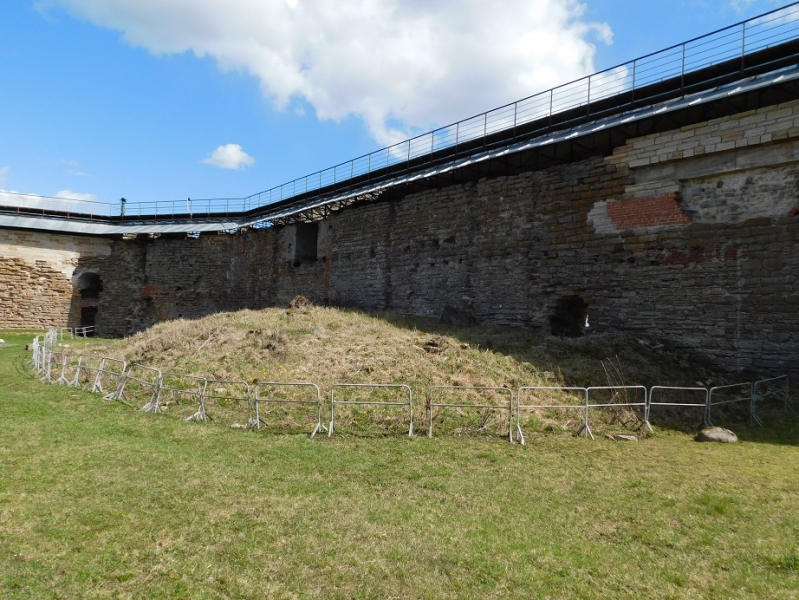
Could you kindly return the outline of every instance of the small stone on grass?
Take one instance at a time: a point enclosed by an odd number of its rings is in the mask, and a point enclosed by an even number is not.
[[[738,439],[735,433],[728,429],[720,427],[710,427],[702,430],[696,436],[695,440],[699,442],[737,443]]]

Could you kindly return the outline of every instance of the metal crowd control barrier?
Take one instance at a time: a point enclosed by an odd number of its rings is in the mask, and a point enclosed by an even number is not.
[[[207,420],[214,421],[221,413],[225,413],[230,406],[234,407],[244,403],[246,407],[246,422],[239,425],[243,428],[254,428],[256,424],[250,385],[246,381],[232,380],[218,380],[214,379],[207,382],[201,405],[202,417],[198,416],[195,420]],[[208,401],[214,402],[216,406],[211,408],[209,413]],[[230,388],[236,390],[231,393]]]
[[[197,398],[198,410],[183,420],[204,420],[203,400],[207,382],[206,378],[176,373],[166,372],[162,374],[160,384],[158,388],[156,402],[160,412],[171,403],[162,401],[162,397],[165,391],[176,399],[176,404],[180,405],[182,396],[193,396]]]
[[[750,421],[760,426],[764,425],[757,412],[757,404],[763,401],[770,396],[780,396],[783,400],[783,405],[785,412],[792,410],[789,406],[789,381],[787,375],[760,380],[754,383],[752,394],[750,412]]]
[[[59,330],[55,329],[47,331],[45,335],[45,346],[51,348],[58,342],[59,338]]]
[[[586,403],[586,418],[584,427],[587,434],[593,439],[593,435],[590,429],[590,421],[589,414],[591,408],[632,408],[639,407],[645,414],[648,394],[646,386],[635,385],[629,386],[619,385],[621,386],[592,386],[587,388]],[[612,392],[611,401],[606,403],[591,403],[591,393],[597,391],[608,391]],[[619,398],[633,391],[641,391],[643,395],[643,401],[638,402],[620,401]],[[645,426],[645,419],[640,419],[641,426]]]
[[[261,428],[260,403],[316,405],[316,422],[311,437],[324,428],[321,418],[321,394],[317,384],[309,383],[260,382],[253,392],[245,381],[227,380],[211,380],[201,377],[165,372],[136,363],[129,365],[122,360],[56,351],[52,349],[66,335],[87,335],[89,328],[51,330],[33,338],[31,363],[44,380],[79,387],[84,374],[92,392],[104,393],[104,384],[109,378],[115,381],[115,390],[103,396],[107,400],[127,400],[125,390],[130,381],[151,390],[148,401],[140,410],[147,412],[160,412],[169,404],[161,401],[164,391],[175,396],[187,395],[198,397],[198,410],[185,420],[213,420],[206,410],[206,400],[216,400],[219,408],[235,402],[247,402],[247,423],[240,428]],[[709,389],[702,387],[654,386],[648,389],[643,386],[595,386],[591,387],[521,386],[516,393],[516,430],[520,443],[525,444],[521,423],[521,410],[584,410],[584,423],[577,433],[593,438],[590,426],[590,408],[628,408],[643,407],[644,414],[642,425],[651,431],[651,409],[657,406],[703,408],[702,427],[711,426],[711,408],[715,406],[750,401],[750,420],[762,427],[763,423],[757,412],[758,405],[769,397],[782,397],[785,412],[796,412],[791,405],[788,375],[784,375],[755,381],[718,386]],[[331,418],[328,436],[332,436],[334,429],[335,405],[364,405],[409,406],[409,436],[413,436],[413,401],[411,388],[403,384],[335,384],[331,389]],[[433,408],[460,408],[494,410],[505,410],[505,404],[434,403],[435,394],[447,391],[494,391],[508,394],[509,441],[513,444],[513,391],[505,387],[434,386],[430,388],[430,411],[428,436],[432,437],[434,416]],[[407,392],[407,402],[359,400],[336,400],[336,390],[344,388],[377,389],[393,389]],[[580,392],[585,400],[579,404],[524,403],[525,394]],[[269,388],[304,387],[315,391],[315,399],[303,400],[262,396],[262,390]],[[702,402],[678,401],[660,398],[669,392],[700,394],[704,397]],[[617,401],[620,395],[631,390],[643,391],[644,402]],[[591,393],[605,390],[613,393],[609,402],[591,402]],[[230,393],[217,385],[234,386],[243,393]],[[53,380],[54,368],[59,369],[59,377]],[[188,388],[181,383],[190,382]]]
[[[711,412],[713,406],[732,404],[742,402],[750,402],[750,415],[751,413],[751,406],[753,395],[753,385],[749,382],[744,383],[732,384],[712,387],[709,391],[706,414],[707,426],[712,427]],[[733,393],[734,397],[714,401],[714,394],[718,399],[719,393],[722,389],[725,392],[729,391]],[[741,396],[735,392],[743,392],[747,396]]]
[[[32,352],[31,363],[36,371],[41,374],[42,368],[42,340],[43,336],[39,335],[34,338],[31,345]]]
[[[129,382],[133,382],[152,390],[148,401],[140,410],[144,412],[161,412],[158,402],[158,393],[161,382],[162,374],[159,370],[136,363],[131,363],[121,375],[117,388],[109,399],[124,401],[129,399],[125,394],[125,390]],[[148,374],[152,379],[144,379]]]
[[[91,355],[80,355],[80,360],[77,369],[76,377],[77,385],[80,386],[83,382],[87,385],[94,382],[102,357]],[[93,386],[90,388],[94,391]]]
[[[563,410],[573,410],[577,409],[583,411],[584,415],[583,420],[584,424],[578,432],[578,434],[586,429],[585,426],[586,421],[585,412],[588,401],[587,388],[581,387],[538,386],[522,386],[517,391],[517,423],[516,427],[517,431],[517,436],[521,444],[526,444],[521,426],[521,410],[546,410],[550,409]],[[522,399],[526,392],[581,392],[582,399],[580,404],[523,404]]]
[[[255,427],[259,429],[262,422],[266,426],[266,422],[261,418],[260,411],[260,403],[270,404],[315,405],[317,421],[309,437],[313,438],[323,427],[321,417],[321,395],[319,387],[316,384],[300,382],[296,383],[274,382],[259,382],[255,387],[254,403],[255,409]],[[314,399],[308,400],[302,400],[271,397],[261,397],[261,390],[267,388],[289,388],[293,389],[302,388],[307,388],[311,391],[315,392]]]
[[[412,390],[408,385],[402,384],[334,384],[331,388],[331,415],[330,426],[328,432],[328,437],[332,436],[334,431],[334,413],[336,404],[347,405],[369,405],[392,406],[409,406],[409,437],[413,437],[413,405]],[[345,388],[366,389],[384,390],[388,389],[403,390],[407,392],[408,402],[366,401],[352,401],[336,400],[336,390]]]
[[[70,355],[66,353],[61,353],[60,368],[60,372],[59,376],[55,381],[56,384],[70,385],[70,382],[67,378],[67,373],[69,357]]]
[[[56,382],[72,387],[79,387],[80,383],[79,379],[80,377],[83,355],[79,354],[71,354],[65,353],[63,356],[61,371],[60,375]],[[75,358],[78,361],[75,363]]]
[[[98,367],[95,379],[92,386],[91,391],[105,394],[104,399],[109,400],[115,400],[122,398],[117,396],[117,390],[121,384],[127,367],[127,362],[121,360],[103,357]],[[104,379],[112,378],[115,380],[114,387],[114,391],[106,394],[103,387]],[[118,369],[112,369],[115,365]]]
[[[649,397],[645,413],[645,426],[651,431],[650,415],[652,406],[666,406],[693,407],[702,409],[702,427],[708,426],[709,418],[708,411],[709,393],[707,388],[699,387],[652,386],[649,391]],[[659,394],[668,391],[695,392],[702,394],[703,398],[701,403],[692,402],[654,401],[654,395],[657,389]]]
[[[63,353],[59,352],[55,352],[50,349],[46,347],[45,350],[45,363],[44,374],[42,378],[43,381],[53,381],[52,370],[53,372],[53,362],[56,361],[59,365],[61,362]]]
[[[513,393],[511,389],[503,387],[477,386],[434,386],[429,389],[429,426],[428,437],[433,437],[433,418],[434,420],[433,408],[460,408],[497,410],[508,410],[508,434],[509,442],[513,444],[513,430],[512,426],[513,418]],[[450,403],[434,403],[434,397],[437,392],[444,392],[447,391],[456,392],[479,391],[493,391],[509,394],[507,409],[504,405],[492,404]]]

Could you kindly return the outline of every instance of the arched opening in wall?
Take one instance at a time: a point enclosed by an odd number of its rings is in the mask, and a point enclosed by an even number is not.
[[[562,298],[558,300],[550,317],[551,335],[570,337],[578,337],[584,335],[587,315],[588,307],[584,299],[576,295],[570,295]]]
[[[79,275],[75,282],[75,287],[80,297],[80,308],[79,327],[96,327],[99,308],[99,302],[101,293],[103,290],[102,280],[98,274],[93,272],[86,272]],[[93,331],[88,334],[93,334]]]

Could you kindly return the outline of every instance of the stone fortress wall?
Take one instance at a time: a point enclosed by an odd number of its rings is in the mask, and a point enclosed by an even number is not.
[[[445,305],[472,311],[478,320],[560,334],[580,333],[587,315],[591,331],[638,331],[667,340],[732,368],[752,368],[761,372],[799,375],[799,286],[795,277],[799,261],[799,100],[629,140],[609,154],[519,175],[483,179],[346,208],[317,223],[274,227],[231,234],[110,240],[0,229],[0,327],[77,325],[81,307],[93,301],[80,296],[81,274],[97,273],[102,281],[96,321],[102,335],[126,335],[164,319],[199,317],[214,312],[285,304],[299,292],[318,302],[439,317]]]

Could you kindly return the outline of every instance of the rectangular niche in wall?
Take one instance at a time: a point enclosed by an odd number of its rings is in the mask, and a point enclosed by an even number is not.
[[[318,223],[300,223],[296,225],[295,252],[294,259],[296,263],[309,263],[317,260],[318,232]]]

